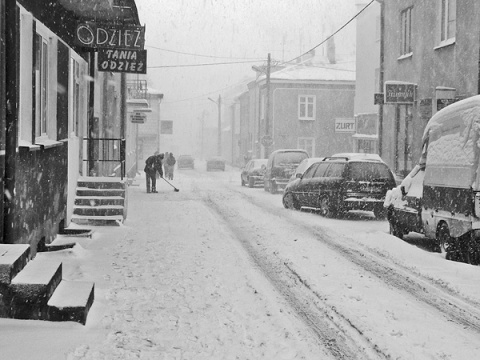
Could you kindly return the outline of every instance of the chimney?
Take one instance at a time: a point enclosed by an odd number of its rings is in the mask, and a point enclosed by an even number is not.
[[[328,39],[327,44],[327,57],[329,61],[330,64],[336,64],[336,60],[335,47],[334,37],[332,37]]]

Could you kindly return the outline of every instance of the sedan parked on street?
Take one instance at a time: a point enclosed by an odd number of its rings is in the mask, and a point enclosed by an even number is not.
[[[213,158],[209,158],[206,163],[206,169],[207,171],[220,170],[225,171],[225,161],[223,158],[219,157],[211,157]]]
[[[257,185],[263,185],[264,177],[267,163],[268,159],[251,159],[245,166],[242,170],[241,175],[241,186],[245,186],[247,183],[250,188],[252,188]]]
[[[185,169],[189,168],[190,169],[194,169],[194,158],[190,155],[180,155],[178,159],[177,160],[177,165],[178,169]]]
[[[343,157],[328,157],[323,161],[315,163],[308,168],[303,175],[287,185],[283,195],[283,204],[285,208],[299,209],[303,208],[318,211],[325,216],[331,217],[341,215],[350,210],[360,210],[373,211],[377,218],[384,218],[386,213],[383,204],[387,191],[396,185],[393,174],[386,164],[381,160],[349,154]]]

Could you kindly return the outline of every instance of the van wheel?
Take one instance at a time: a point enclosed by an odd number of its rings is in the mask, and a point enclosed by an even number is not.
[[[336,214],[334,214],[334,210],[330,200],[328,197],[329,196],[322,196],[324,197],[320,198],[319,205],[320,214],[325,217],[332,217]]]
[[[255,180],[251,177],[249,177],[248,182],[248,186],[251,188],[255,187],[254,186]]]
[[[436,238],[439,249],[442,253],[446,252],[447,254],[453,250],[451,245],[453,241],[452,237],[450,235],[449,229],[447,224],[444,222],[442,222],[437,231],[437,235]],[[451,256],[448,257],[451,258]]]

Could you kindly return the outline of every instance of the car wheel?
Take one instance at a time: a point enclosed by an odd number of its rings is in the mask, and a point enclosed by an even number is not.
[[[287,209],[292,209],[299,210],[300,206],[298,204],[297,200],[296,200],[291,192],[286,192],[288,193],[285,193],[282,199],[283,206]]]
[[[248,186],[251,188],[255,187],[254,186],[255,181],[254,178],[250,177],[248,179]]]
[[[448,226],[445,222],[442,222],[437,231],[437,237],[436,235],[437,245],[441,253],[446,252],[447,254],[453,250],[454,250],[452,246],[453,242],[454,239],[450,236],[450,234]]]
[[[390,234],[401,239],[403,239],[404,232],[400,225],[394,220],[393,219],[389,219],[389,224]]]
[[[277,192],[277,186],[272,180],[270,183],[269,189],[271,194],[276,194]]]
[[[335,215],[334,212],[333,206],[328,196],[325,196],[321,197],[319,202],[320,214],[325,217],[332,217]]]

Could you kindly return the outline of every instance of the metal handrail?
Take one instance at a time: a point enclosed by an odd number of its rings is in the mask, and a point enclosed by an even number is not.
[[[87,143],[89,158],[82,161],[89,163],[89,172],[93,171],[96,163],[107,163],[111,162],[118,163],[121,167],[120,171],[121,181],[125,177],[126,169],[126,150],[125,152],[126,140],[123,138],[92,138],[84,137],[82,141],[87,141]],[[114,143],[115,141],[119,142],[119,147],[117,151],[111,144],[112,140]],[[114,172],[119,167],[116,166],[112,168]],[[105,143],[109,144],[105,147]]]

